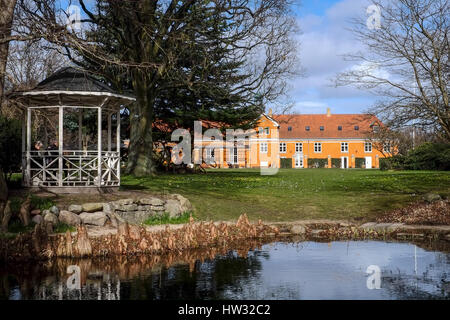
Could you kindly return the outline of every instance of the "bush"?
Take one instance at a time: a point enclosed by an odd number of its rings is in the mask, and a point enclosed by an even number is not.
[[[309,158],[308,161],[308,167],[311,168],[325,168],[325,167],[328,163],[328,159],[324,158],[326,159],[313,158]]]
[[[21,147],[22,143],[21,132],[21,125],[20,121],[12,119],[11,120],[0,116],[0,166],[2,168],[7,180],[9,180],[12,173],[20,171],[21,161]]]
[[[380,159],[380,170],[387,170],[393,169],[398,170],[450,170],[450,144],[424,143],[424,144],[411,151],[405,156],[401,155],[397,155],[390,158],[384,158]]]

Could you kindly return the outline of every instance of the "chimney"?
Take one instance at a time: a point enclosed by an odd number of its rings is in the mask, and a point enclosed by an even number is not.
[[[331,115],[331,111],[329,107],[327,109],[327,117],[330,117]]]
[[[270,108],[268,112],[268,116],[271,117],[272,117],[272,108]]]

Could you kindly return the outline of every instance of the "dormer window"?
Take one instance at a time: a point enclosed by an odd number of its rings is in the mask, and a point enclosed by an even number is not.
[[[320,126],[320,131],[324,131],[324,126]]]
[[[289,132],[293,131],[292,130],[292,126],[289,126],[288,129]]]
[[[267,126],[264,130],[266,135],[269,135],[270,133],[270,128],[268,127]]]
[[[377,133],[378,131],[379,133],[379,126],[378,125],[374,125],[373,128],[373,132]]]
[[[359,126],[355,125],[357,126],[354,126],[354,130],[357,131],[359,130]]]
[[[305,126],[305,130],[308,131],[310,131],[310,126]]]
[[[342,126],[338,126],[338,131],[342,131]]]

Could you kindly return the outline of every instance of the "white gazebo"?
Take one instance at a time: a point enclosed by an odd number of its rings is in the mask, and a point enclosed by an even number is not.
[[[33,90],[13,94],[23,107],[22,145],[23,157],[22,165],[23,177],[23,186],[31,188],[37,188],[59,193],[88,192],[103,192],[113,189],[117,189],[120,185],[120,150],[121,146],[120,131],[120,108],[135,101],[133,97],[117,94],[107,86],[90,75],[82,71],[71,67],[67,67],[58,71],[37,85]]]

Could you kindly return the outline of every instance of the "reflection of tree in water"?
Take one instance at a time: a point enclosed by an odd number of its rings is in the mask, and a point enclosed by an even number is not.
[[[408,299],[450,299],[450,272],[449,268],[450,262],[450,255],[446,254],[436,254],[434,257],[434,262],[428,263],[425,267],[425,271],[416,275],[414,274],[408,274],[399,270],[395,271],[383,271],[382,282],[382,287],[388,291],[394,298],[403,300]]]

